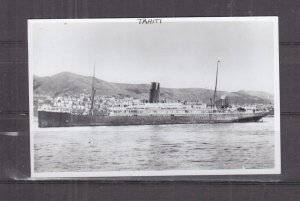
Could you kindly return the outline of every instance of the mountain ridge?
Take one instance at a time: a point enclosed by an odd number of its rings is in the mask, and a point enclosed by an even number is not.
[[[81,93],[90,94],[92,80],[92,76],[85,76],[67,72],[63,72],[50,76],[45,76],[43,77],[34,75],[33,80],[34,95],[47,95],[53,97],[63,95],[78,95]],[[108,96],[112,96],[120,98],[125,97],[130,97],[148,100],[149,96],[150,84],[137,84],[119,83],[109,82],[101,79],[95,78],[95,83],[96,95]],[[199,101],[210,104],[210,99],[213,95],[214,90],[201,88],[167,88],[161,87],[160,92],[160,100],[165,100],[163,99],[175,101],[178,100],[195,101]],[[236,92],[218,91],[217,94],[217,99],[225,95],[229,98],[230,102],[234,104],[268,104],[273,101],[273,95],[265,92],[257,91],[249,91],[241,90]]]

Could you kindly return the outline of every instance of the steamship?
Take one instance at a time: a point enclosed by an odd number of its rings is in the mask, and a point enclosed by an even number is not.
[[[219,62],[218,60],[217,67],[214,94],[211,100],[211,105],[207,106],[203,104],[194,104],[178,102],[169,103],[165,101],[159,101],[160,88],[160,84],[152,81],[149,96],[149,100],[146,102],[141,102],[137,104],[121,105],[114,105],[110,107],[104,112],[98,111],[94,106],[96,89],[95,91],[95,66],[94,71],[90,101],[92,102],[88,114],[78,114],[65,110],[38,110],[38,126],[42,128],[45,127],[60,127],[83,126],[108,126],[141,125],[152,125],[175,124],[190,124],[213,123],[224,123],[247,122],[255,122],[260,120],[264,117],[268,115],[269,111],[265,110],[254,109],[234,108],[230,107],[228,99],[224,98],[216,101]]]

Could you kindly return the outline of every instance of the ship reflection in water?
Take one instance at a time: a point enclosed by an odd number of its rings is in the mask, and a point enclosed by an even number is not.
[[[34,136],[34,163],[35,172],[83,172],[135,170],[191,170],[234,169],[262,169],[274,167],[274,117],[264,117],[262,122],[255,122],[239,124],[219,124],[157,125],[124,126],[110,127],[104,126],[90,127],[45,128],[33,132]]]

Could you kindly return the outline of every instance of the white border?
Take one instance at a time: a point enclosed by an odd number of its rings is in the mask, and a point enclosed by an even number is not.
[[[29,119],[30,143],[30,163],[31,177],[34,177],[34,138],[32,133],[33,129],[32,127],[34,124],[33,125],[34,120],[33,111],[33,73],[31,68],[33,67],[33,57],[32,52],[33,48],[33,32],[32,34],[33,28],[33,22],[30,20],[28,20],[28,69],[29,93]]]
[[[170,18],[163,18],[155,17],[151,19],[161,19],[165,22],[193,22],[197,21],[202,22],[229,22],[236,21],[240,22],[255,21],[268,21],[273,22],[274,26],[274,110],[275,108],[274,119],[275,130],[274,139],[274,158],[275,156],[274,168],[270,169],[231,169],[209,170],[177,170],[155,171],[118,171],[86,172],[56,172],[34,173],[34,138],[31,132],[35,129],[32,127],[33,123],[33,75],[32,68],[34,64],[32,52],[33,44],[33,25],[39,23],[96,23],[116,23],[131,22],[138,23],[138,19],[146,19],[144,18],[125,18],[103,19],[38,19],[28,20],[28,53],[29,59],[28,61],[29,65],[28,69],[29,77],[29,100],[30,134],[30,141],[31,175],[32,178],[55,178],[92,177],[122,177],[145,176],[177,176],[200,175],[241,175],[264,174],[281,174],[281,160],[280,137],[280,95],[279,91],[280,87],[279,82],[279,51],[278,28],[278,17],[268,16],[266,17],[192,17]]]

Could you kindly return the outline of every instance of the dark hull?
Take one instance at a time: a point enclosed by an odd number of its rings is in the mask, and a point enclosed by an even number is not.
[[[246,113],[218,113],[204,114],[177,116],[117,116],[100,116],[78,115],[74,115],[67,113],[50,112],[42,111],[38,111],[38,123],[39,127],[61,127],[84,126],[111,126],[134,125],[151,125],[174,124],[190,124],[213,123],[224,123],[247,122],[254,122],[258,121],[263,117],[267,115],[267,113],[248,114]]]

